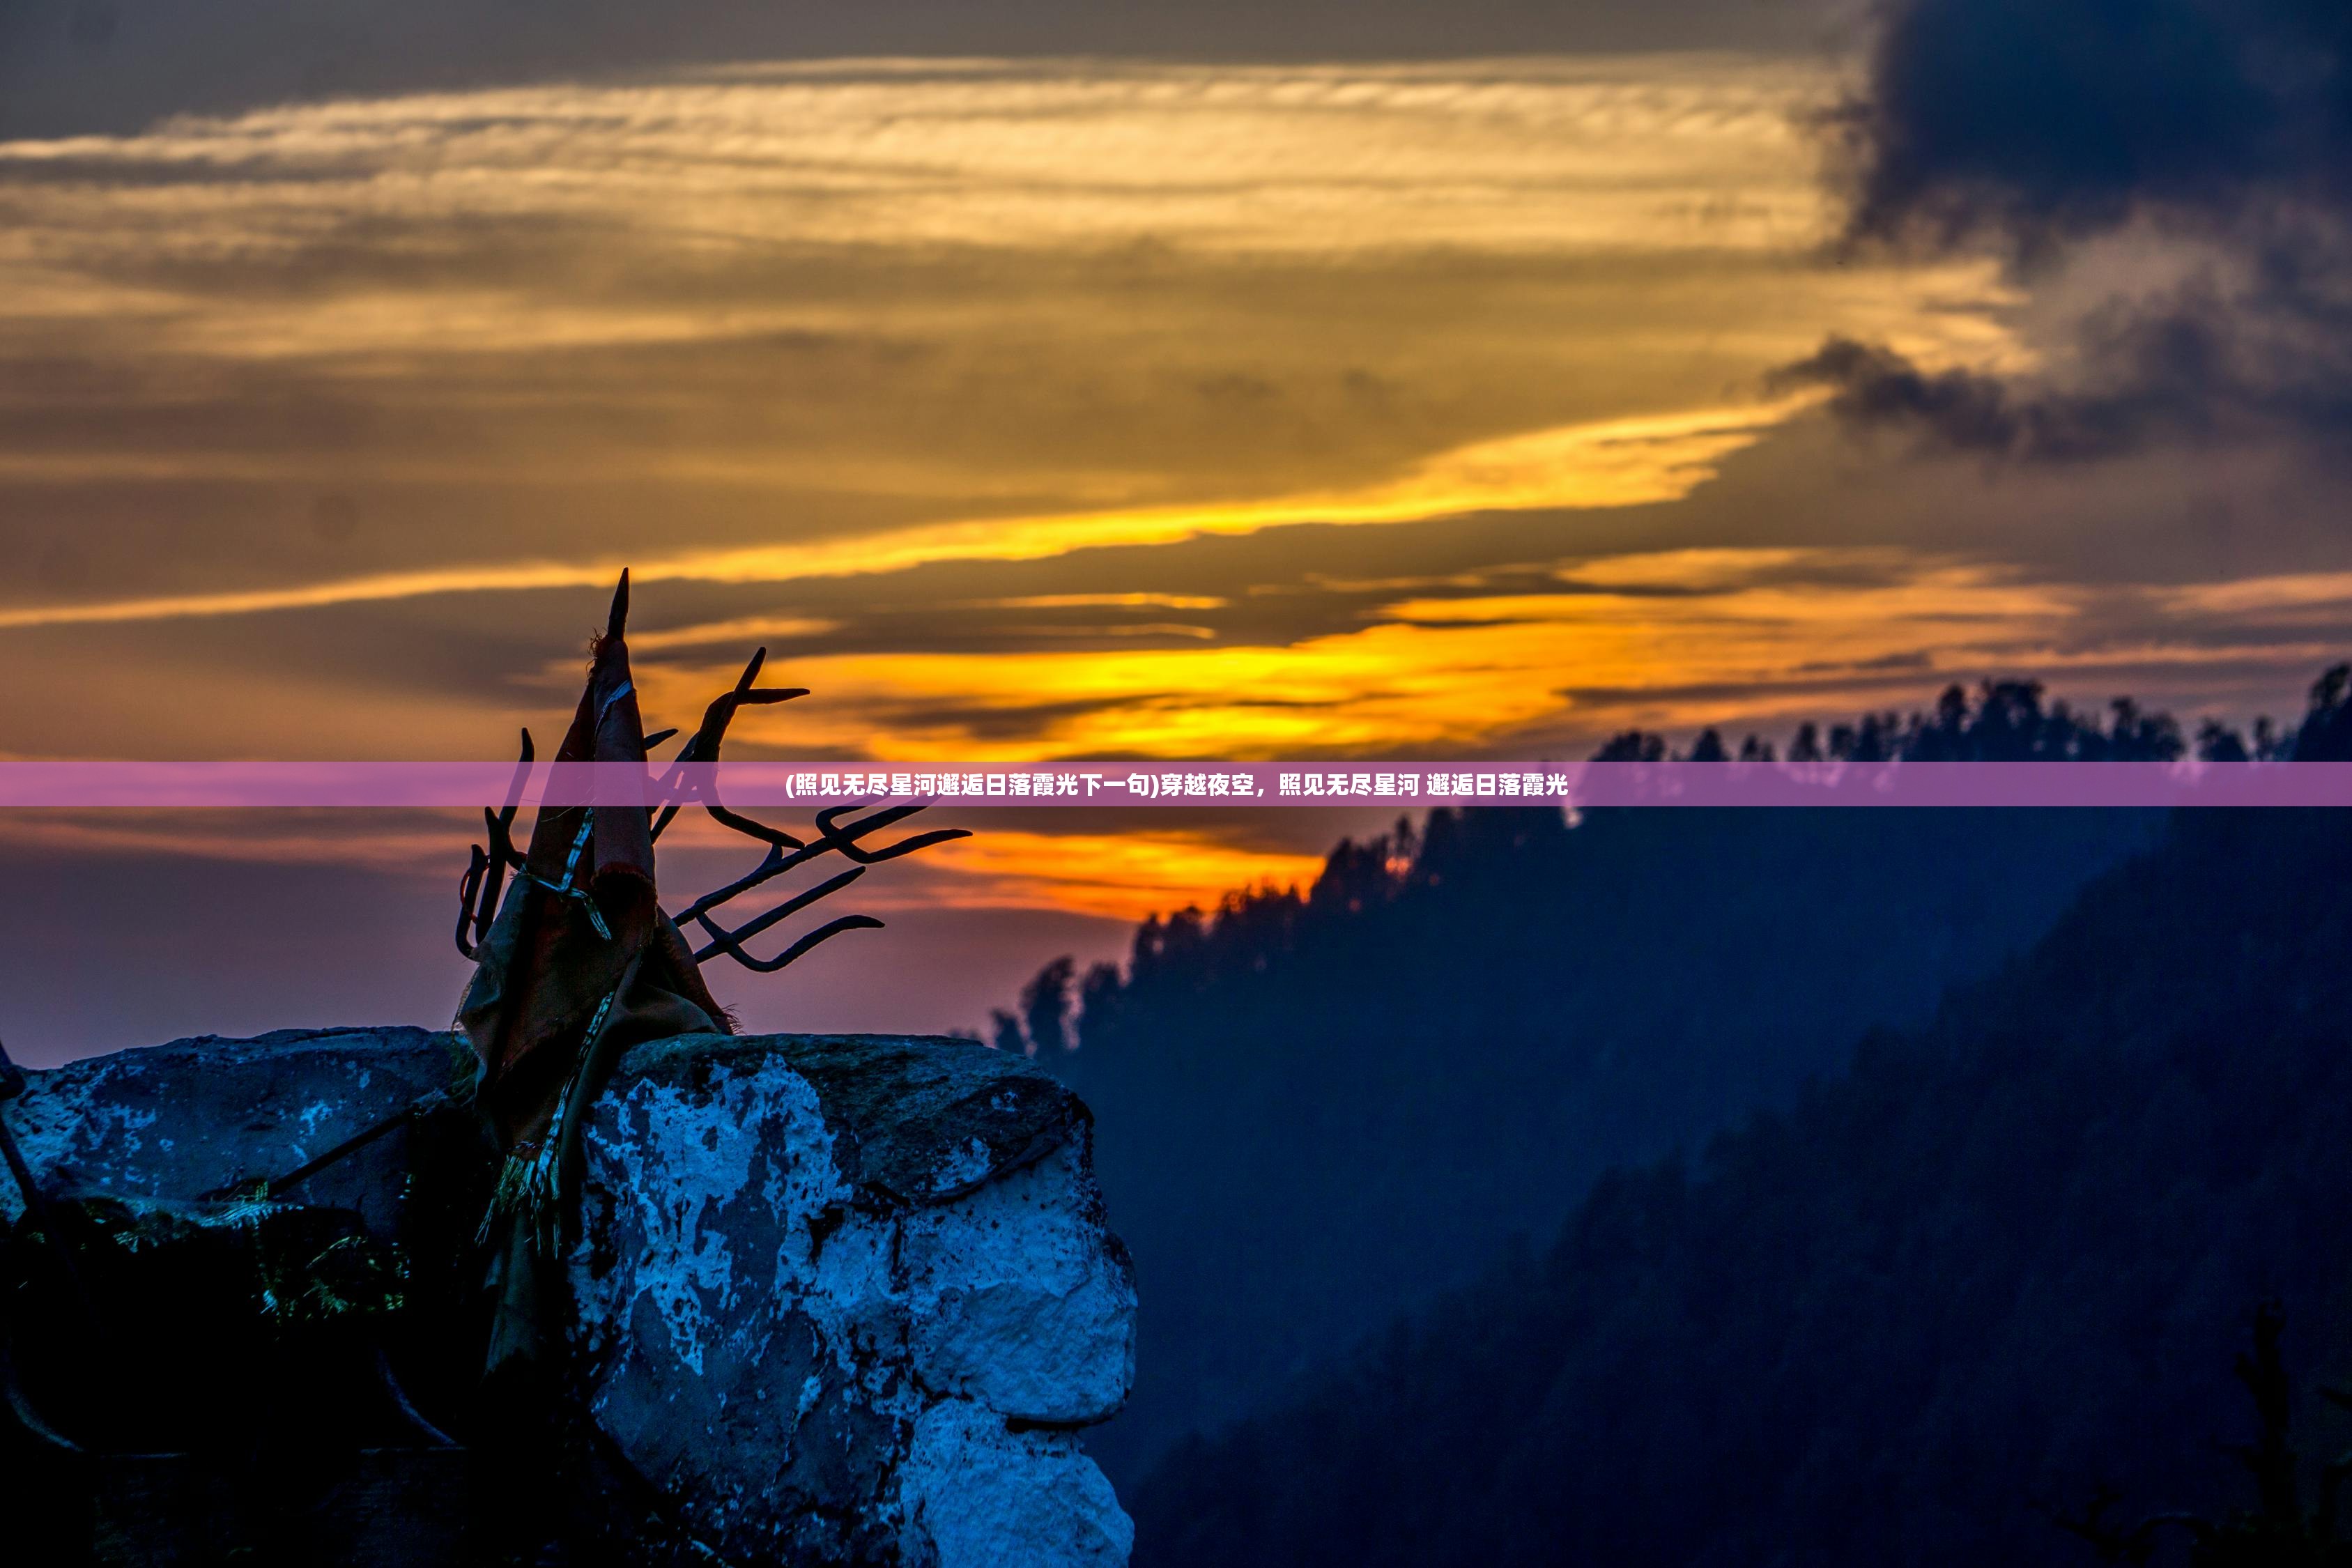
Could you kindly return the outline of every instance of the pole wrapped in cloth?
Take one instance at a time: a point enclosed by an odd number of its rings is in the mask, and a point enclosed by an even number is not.
[[[569,1237],[580,1163],[579,1129],[622,1052],[644,1040],[692,1032],[733,1032],[726,1014],[709,994],[687,941],[657,904],[651,820],[645,805],[624,801],[541,810],[526,857],[479,948],[457,1020],[478,1057],[475,1100],[505,1159],[479,1238],[492,1252],[489,1286],[497,1300],[485,1371],[542,1353],[553,1261]],[[625,640],[629,578],[623,573],[605,631],[593,641],[587,683],[554,763],[646,763],[646,742]]]

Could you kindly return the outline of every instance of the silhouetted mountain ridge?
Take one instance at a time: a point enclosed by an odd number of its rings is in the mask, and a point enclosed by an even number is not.
[[[1787,1106],[1808,1079],[1843,1069],[1855,1041],[1872,1024],[1921,1025],[1951,983],[1984,974],[2043,932],[2085,879],[2150,842],[2160,819],[2118,811],[1589,811],[1573,826],[1554,809],[1432,812],[1424,826],[1338,847],[1308,892],[1264,889],[1142,925],[1127,967],[1098,966],[1074,984],[1066,961],[1049,966],[998,1026],[999,1044],[1039,1052],[1097,1110],[1104,1185],[1139,1266],[1143,1299],[1139,1384],[1131,1409],[1090,1445],[1117,1480],[1130,1482],[1176,1438],[1264,1408],[1325,1358],[1486,1267],[1515,1234],[1550,1235],[1610,1165],[1655,1159],[1760,1107]],[[2045,702],[2032,682],[1948,691],[1930,712],[1798,731],[1790,754],[1955,759],[2171,757],[2189,746],[2173,720],[2120,701],[2103,723]],[[2264,726],[2253,744],[2210,725],[2198,742],[2206,755],[2282,754],[2288,745]],[[1666,756],[1664,739],[1629,733],[1603,755]],[[1721,741],[1703,735],[1687,755],[1724,754]]]
[[[2092,1555],[2050,1519],[2114,1482],[2130,1508],[2221,1509],[2242,1500],[2214,1446],[2251,1426],[2227,1365],[2258,1300],[2283,1297],[2301,1333],[2290,1347],[2305,1391],[2352,1366],[2352,816],[2334,811],[2179,813],[2155,847],[2093,879],[2037,942],[1989,976],[1958,984],[1924,1024],[1870,1031],[1845,1071],[1710,1140],[1702,1157],[1621,1165],[1589,1191],[1549,1246],[1512,1249],[1475,1285],[1378,1336],[1279,1411],[1182,1445],[1128,1497],[1139,1522],[1138,1564],[2087,1564]],[[2340,760],[2352,751],[2346,679],[2331,670],[2293,743],[2294,756]],[[2315,1452],[2345,1447],[2345,1414],[2301,1395],[2295,1419]],[[1834,968],[1809,977],[1826,994],[1845,982]]]

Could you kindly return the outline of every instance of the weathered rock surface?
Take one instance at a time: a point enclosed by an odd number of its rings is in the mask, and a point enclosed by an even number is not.
[[[1069,1091],[1024,1062],[961,1040],[879,1037],[690,1036],[642,1046],[625,1059],[585,1130],[581,1241],[568,1262],[590,1415],[696,1542],[733,1564],[868,1563],[937,1568],[1125,1563],[1132,1528],[1074,1432],[1115,1412],[1132,1381],[1134,1290],[1126,1253],[1108,1229],[1091,1165],[1091,1117]],[[453,1082],[449,1036],[414,1029],[351,1029],[190,1040],[32,1073],[26,1096],[1,1109],[38,1175],[56,1187],[171,1199],[285,1173]],[[407,1141],[388,1137],[310,1179],[300,1196],[356,1208],[391,1235],[406,1173]],[[0,1213],[15,1217],[16,1194],[0,1183]]]
[[[282,1030],[246,1040],[203,1037],[78,1061],[55,1069],[27,1071],[28,1092],[2,1109],[30,1165],[47,1188],[136,1197],[190,1198],[236,1184],[283,1176],[460,1079],[449,1036],[414,1027]],[[306,1201],[359,1209],[373,1228],[390,1234],[406,1155],[399,1142],[387,1141],[319,1172],[300,1191]],[[14,1222],[22,1207],[14,1184],[0,1179],[0,1218]]]
[[[709,1037],[665,1040],[627,1057],[588,1127],[583,1243],[572,1266],[595,1417],[640,1472],[679,1503],[690,1530],[730,1561],[899,1561],[946,1567],[1125,1563],[1132,1532],[1109,1488],[1068,1430],[1114,1414],[1132,1380],[1134,1292],[1126,1255],[1107,1230],[1089,1162],[1089,1119],[1074,1096],[1017,1060],[965,1042],[878,1037]]]

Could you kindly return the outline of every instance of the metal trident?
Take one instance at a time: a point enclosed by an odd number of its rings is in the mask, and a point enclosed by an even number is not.
[[[681,929],[691,923],[710,940],[692,954],[698,962],[723,952],[754,973],[775,973],[847,930],[883,928],[883,921],[860,913],[838,917],[804,934],[770,959],[754,958],[743,943],[856,882],[871,867],[969,834],[966,829],[936,829],[870,848],[864,839],[925,809],[918,803],[871,810],[879,796],[818,810],[814,837],[805,839],[727,808],[712,788],[694,790],[702,807],[723,826],[766,845],[765,856],[750,872],[691,902],[673,918]],[[515,777],[502,808],[484,812],[488,847],[475,845],[462,883],[456,945],[467,958],[476,957],[493,921],[508,871],[527,865],[512,839],[512,824],[534,752],[526,730]],[[740,708],[781,703],[807,694],[806,689],[756,687],[767,651],[763,647],[753,653],[734,686],[709,704],[700,725],[672,760],[670,781],[676,786],[677,764],[716,762],[728,728]],[[725,905],[775,879],[833,852],[840,854],[852,867],[731,927],[719,917]],[[663,807],[650,826],[656,839],[682,808],[675,804]],[[648,746],[677,733],[673,729],[648,738]]]

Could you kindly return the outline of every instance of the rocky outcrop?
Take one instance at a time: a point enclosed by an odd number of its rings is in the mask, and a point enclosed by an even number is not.
[[[1132,1379],[1134,1290],[1126,1253],[1108,1229],[1091,1165],[1089,1114],[1068,1091],[1020,1059],[950,1038],[709,1035],[655,1041],[625,1058],[585,1130],[581,1241],[568,1261],[585,1412],[698,1547],[734,1564],[876,1563],[948,1568],[1124,1563],[1132,1537],[1127,1518],[1075,1434],[1116,1411]],[[389,1029],[284,1032],[247,1041],[189,1040],[31,1074],[27,1095],[1,1110],[47,1186],[147,1197],[186,1197],[290,1172],[453,1082],[449,1036]],[[299,1197],[355,1209],[393,1237],[413,1154],[410,1140],[384,1136],[305,1180]]]
[[[56,1069],[27,1071],[27,1093],[0,1107],[34,1171],[48,1189],[143,1198],[184,1198],[282,1176],[394,1117],[405,1107],[459,1083],[461,1064],[449,1036],[412,1027],[278,1031],[247,1040],[204,1037],[80,1060]],[[393,1235],[408,1152],[399,1142],[383,1139],[322,1170],[302,1185],[303,1200],[359,1210],[380,1234]],[[14,1184],[0,1178],[0,1217],[13,1223],[22,1209]]]
[[[703,1542],[732,1562],[902,1561],[947,1568],[1125,1563],[1132,1532],[1109,1488],[1070,1432],[1115,1413],[1133,1376],[1133,1290],[1125,1254],[1107,1230],[1090,1168],[1087,1116],[1072,1095],[1015,1058],[955,1041],[709,1036],[663,1040],[626,1057],[587,1128],[583,1234],[572,1275],[596,1422]]]

